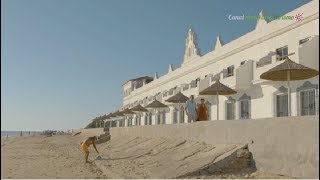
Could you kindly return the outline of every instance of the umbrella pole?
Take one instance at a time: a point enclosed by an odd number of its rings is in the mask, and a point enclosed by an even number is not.
[[[291,116],[291,98],[290,83],[290,71],[287,71],[287,81],[288,95],[288,116]]]
[[[219,93],[218,91],[216,95],[217,97],[217,120],[219,120],[219,99],[218,95],[219,97]]]

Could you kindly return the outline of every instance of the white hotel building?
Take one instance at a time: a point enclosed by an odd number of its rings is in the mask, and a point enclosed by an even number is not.
[[[123,101],[123,108],[131,108],[138,104],[145,106],[156,99],[163,103],[168,104],[164,101],[180,91],[187,96],[194,95],[197,104],[201,97],[205,98],[209,113],[209,120],[217,120],[217,104],[215,96],[199,96],[199,92],[212,84],[218,79],[224,84],[237,91],[237,94],[228,96],[219,96],[219,120],[248,119],[288,116],[288,98],[286,82],[263,80],[259,78],[261,74],[283,62],[282,56],[295,52],[289,58],[295,62],[314,69],[319,70],[319,0],[314,0],[284,15],[293,16],[303,13],[302,20],[274,20],[268,23],[264,20],[258,20],[254,30],[226,44],[222,43],[221,38],[217,37],[214,50],[204,55],[199,54],[196,35],[195,31],[189,30],[186,40],[184,57],[181,67],[174,70],[170,64],[168,73],[160,77],[143,77],[130,80],[123,85],[124,96]],[[319,115],[319,76],[305,80],[291,81],[291,108],[292,116]],[[118,121],[117,126],[145,125],[156,124],[159,117],[161,123],[169,124],[186,122],[182,105],[170,105],[169,108],[154,111],[126,117],[124,121]],[[265,15],[259,13],[260,17]]]

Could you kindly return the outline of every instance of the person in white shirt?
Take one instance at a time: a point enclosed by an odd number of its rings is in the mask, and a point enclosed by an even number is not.
[[[197,118],[197,106],[195,102],[194,101],[194,97],[192,94],[187,102],[186,100],[185,109],[188,119],[188,122],[195,122]]]

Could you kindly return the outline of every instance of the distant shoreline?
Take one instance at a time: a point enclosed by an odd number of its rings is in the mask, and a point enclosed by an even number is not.
[[[21,131],[1,131],[1,137],[8,137],[6,136],[11,137],[20,136]],[[41,132],[41,131],[22,131],[22,135],[24,136],[25,135],[29,135],[29,132],[30,132],[30,135],[36,134],[40,134]]]

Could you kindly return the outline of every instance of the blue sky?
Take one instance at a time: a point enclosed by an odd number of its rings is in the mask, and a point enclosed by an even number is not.
[[[214,48],[216,35],[221,35],[223,41],[227,43],[241,36],[254,29],[256,21],[228,21],[228,15],[257,15],[263,8],[266,15],[282,15],[310,1],[309,0],[293,1],[286,0],[282,1],[274,0],[263,1],[249,0],[238,1],[234,0],[1,0],[1,15],[1,130],[24,130],[67,129],[84,127],[95,117],[117,110],[122,104],[122,84],[129,79],[146,75],[153,76],[156,71],[160,76],[167,73],[169,63],[173,64],[174,68],[180,67],[183,57],[186,34],[189,27],[193,28],[198,36],[198,43],[202,54],[206,54]]]

